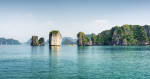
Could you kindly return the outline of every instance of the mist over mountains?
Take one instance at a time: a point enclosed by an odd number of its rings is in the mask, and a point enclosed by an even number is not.
[[[21,43],[17,40],[11,38],[11,39],[2,38],[1,36],[0,41],[0,45],[20,45]]]

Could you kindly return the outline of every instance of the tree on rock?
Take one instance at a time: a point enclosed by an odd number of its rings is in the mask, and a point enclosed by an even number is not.
[[[78,46],[88,46],[92,45],[92,41],[91,40],[85,33],[81,32],[80,31],[77,35],[78,40],[77,41]]]

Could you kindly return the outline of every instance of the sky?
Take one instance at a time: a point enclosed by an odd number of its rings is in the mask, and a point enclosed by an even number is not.
[[[34,35],[48,39],[49,35],[49,32],[53,30],[59,30],[61,33],[63,37],[71,37],[76,38],[77,33],[81,31],[86,33],[87,34],[93,33],[97,34],[105,30],[111,29],[114,26],[118,25],[120,26],[126,24],[136,24],[143,25],[150,24],[150,0],[0,0],[0,37],[11,38],[17,39],[21,42],[25,42],[31,38]]]

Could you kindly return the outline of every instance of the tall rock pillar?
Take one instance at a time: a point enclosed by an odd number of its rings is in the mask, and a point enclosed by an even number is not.
[[[32,36],[32,39],[31,46],[38,46],[39,45],[38,36]]]
[[[55,30],[53,31],[51,31],[49,35],[49,45],[52,46],[60,46],[62,42],[62,37],[59,31]]]

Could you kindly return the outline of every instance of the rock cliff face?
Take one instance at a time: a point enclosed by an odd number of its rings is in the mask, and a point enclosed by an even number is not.
[[[98,34],[99,35],[92,34],[92,37],[87,39],[86,35],[83,32],[82,34],[78,33],[79,34],[80,34],[78,38],[80,38],[78,42],[78,45],[80,45],[84,46],[85,44],[83,44],[83,40],[86,40],[86,44],[87,43],[90,38],[93,44],[91,45],[150,45],[150,26],[148,25],[143,26],[137,25],[122,25],[124,26],[119,27],[121,26],[116,26],[109,30],[104,31]]]
[[[77,41],[78,46],[88,46],[92,45],[92,42],[87,35],[82,32],[79,32],[77,36],[78,40]]]
[[[34,46],[38,46],[39,45],[38,36],[32,36],[32,40],[31,45]]]
[[[125,27],[119,28],[121,27],[115,26],[117,27],[112,28],[111,32],[112,30],[112,45],[128,45],[127,40],[128,39],[124,36],[129,35],[130,35],[130,30]]]
[[[150,40],[150,26],[149,25],[145,25],[144,27],[148,37]]]
[[[62,37],[59,31],[54,31],[56,30],[52,31],[51,31],[49,35],[49,45],[52,46],[60,46],[62,42]]]
[[[45,41],[43,37],[39,39],[39,44],[40,46],[44,46],[45,45]]]
[[[45,41],[43,37],[38,40],[38,36],[32,36],[31,45],[32,46],[44,46],[45,45]]]

